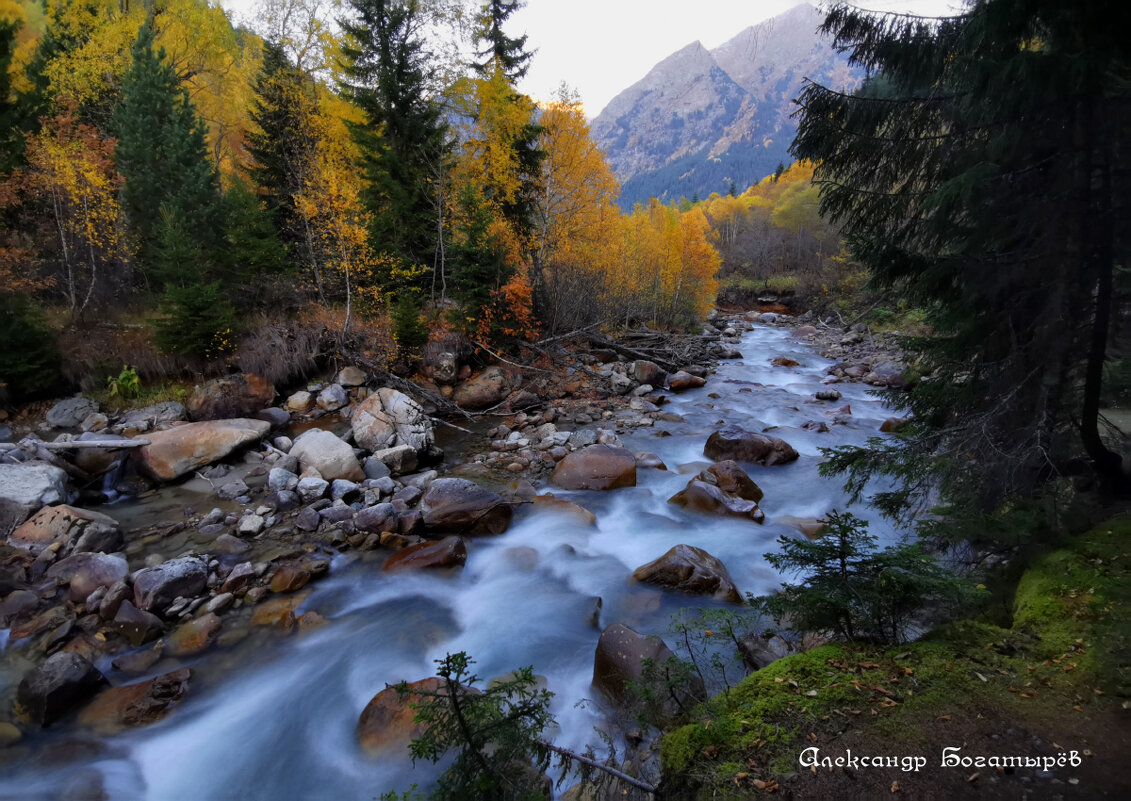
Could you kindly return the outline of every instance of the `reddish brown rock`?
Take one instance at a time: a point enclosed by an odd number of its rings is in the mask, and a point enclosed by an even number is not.
[[[511,392],[511,379],[507,372],[499,367],[493,366],[487,368],[473,378],[456,387],[453,394],[453,399],[456,404],[467,409],[484,409],[500,403]]]
[[[740,517],[761,523],[764,519],[764,514],[756,502],[738,497],[722,491],[719,487],[697,479],[692,479],[684,489],[670,498],[668,502],[694,511]]]
[[[414,723],[415,712],[409,704],[425,701],[426,697],[411,691],[436,692],[443,686],[441,679],[433,677],[408,684],[410,692],[401,698],[395,687],[388,687],[374,696],[361,713],[356,728],[356,735],[361,746],[369,755],[402,754],[411,739],[421,736],[425,725]]]
[[[270,431],[270,422],[251,419],[227,419],[186,424],[162,431],[145,433],[144,437],[150,444],[137,449],[138,466],[142,472],[157,480],[171,481],[225,457],[237,449],[258,441]]]
[[[535,508],[566,514],[572,516],[579,522],[591,526],[596,524],[596,515],[589,510],[574,502],[558,498],[550,493],[534,496],[533,503]]]
[[[798,366],[799,362],[788,357],[780,356],[772,360],[771,364],[775,366],[791,367]]]
[[[197,654],[211,646],[219,634],[222,624],[221,619],[213,613],[208,613],[198,618],[187,621],[180,626],[167,637],[165,643],[166,654],[173,656],[187,656]]]
[[[148,725],[162,719],[187,694],[192,673],[191,669],[183,668],[140,683],[108,689],[99,694],[79,715],[79,723],[101,734],[110,734],[124,729]]]
[[[513,508],[497,493],[490,491],[467,479],[455,478],[441,478],[432,482],[421,498],[419,506],[424,526],[430,531],[471,535],[478,534],[501,534],[507,530],[513,516]]]
[[[255,609],[251,621],[253,625],[261,626],[278,625],[287,617],[294,619],[294,611],[308,598],[308,593],[303,593],[299,595],[291,595],[280,598],[273,598],[258,605]]]
[[[552,477],[553,483],[562,488],[572,490],[606,490],[636,485],[636,460],[632,453],[624,448],[608,445],[592,445],[569,454],[558,463]]]
[[[823,520],[815,518],[805,518],[790,516],[783,516],[774,520],[789,525],[795,528],[811,540],[817,539],[824,533],[827,528],[827,523]]]
[[[272,404],[276,393],[274,386],[264,378],[255,374],[245,373],[218,378],[196,387],[186,403],[187,411],[191,420],[204,421],[246,417]]]
[[[706,378],[693,375],[690,373],[682,370],[667,377],[670,390],[677,391],[702,387],[706,384]]]
[[[272,592],[281,593],[296,591],[305,586],[311,578],[310,572],[298,566],[284,564],[277,567],[269,585]]]
[[[37,552],[57,542],[62,552],[113,552],[123,548],[124,541],[117,521],[104,514],[63,504],[42,508],[10,534],[8,540],[11,545]]]
[[[84,552],[72,555],[53,564],[47,571],[46,576],[68,583],[68,599],[75,603],[82,603],[98,587],[111,587],[117,582],[125,579],[129,572],[127,561],[121,554],[113,554]]]
[[[426,542],[408,546],[392,554],[384,564],[383,570],[387,572],[392,571],[460,567],[466,563],[467,555],[466,542],[460,537],[452,535],[437,542]]]
[[[715,484],[726,493],[757,503],[763,499],[764,493],[742,468],[734,460],[723,460],[709,467],[700,475],[701,479]]]
[[[645,360],[637,360],[633,365],[632,377],[640,384],[647,384],[657,389],[661,389],[666,385],[667,377],[667,372],[653,362]]]
[[[711,434],[704,448],[705,455],[716,461],[731,460],[743,462],[751,462],[769,466],[791,462],[798,458],[798,453],[787,443],[779,438],[746,431],[736,426],[729,426]]]
[[[711,595],[717,599],[741,604],[742,598],[721,561],[701,548],[680,544],[672,548],[661,557],[636,569],[632,576],[636,580],[695,595]]]
[[[906,418],[891,417],[884,420],[880,428],[880,432],[885,433],[899,433],[909,422]]]
[[[610,625],[602,632],[595,652],[593,676],[593,685],[611,700],[620,704],[628,704],[634,697],[629,685],[646,685],[645,661],[662,668],[674,655],[660,638],[653,636],[646,637],[620,623]],[[696,677],[675,691],[681,695],[680,699],[669,698],[664,690],[660,690],[660,697],[665,699],[655,711],[668,718],[674,717],[682,706],[693,706],[696,701],[705,699],[706,694],[701,681]]]

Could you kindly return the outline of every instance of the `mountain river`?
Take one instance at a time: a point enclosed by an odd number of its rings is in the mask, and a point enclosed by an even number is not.
[[[288,637],[266,630],[184,661],[196,671],[188,697],[159,724],[98,738],[65,722],[37,737],[22,759],[6,758],[0,771],[0,798],[56,798],[100,783],[112,800],[197,801],[204,799],[374,799],[387,790],[429,785],[436,768],[404,759],[376,760],[362,753],[354,736],[358,716],[372,696],[388,684],[433,675],[433,660],[464,650],[476,660],[475,670],[484,680],[530,664],[548,683],[559,728],[550,735],[561,746],[577,749],[598,741],[593,728],[609,729],[601,703],[576,706],[583,699],[598,699],[591,682],[595,646],[603,627],[619,621],[641,632],[665,634],[672,613],[685,606],[712,606],[715,602],[633,583],[631,571],[680,543],[701,547],[723,561],[741,593],[768,594],[782,579],[763,559],[780,535],[799,535],[782,517],[818,517],[847,503],[840,481],[819,478],[820,447],[865,442],[891,413],[860,384],[821,385],[828,362],[784,328],[759,326],[742,337],[743,360],[723,362],[704,388],[671,395],[666,408],[685,419],[621,435],[626,448],[658,453],[669,470],[638,470],[638,486],[606,492],[568,492],[541,486],[596,513],[595,527],[560,512],[523,507],[504,536],[471,538],[466,568],[452,572],[380,573],[376,554],[337,556],[328,577],[309,587],[296,614],[316,609],[329,623]],[[757,432],[772,427],[801,454],[795,463],[767,468],[744,464],[764,493],[765,524],[688,512],[666,502],[708,463],[702,453],[707,436],[726,422]],[[854,509],[883,543],[896,536],[870,509]],[[183,664],[166,657],[140,679],[162,674]],[[835,387],[844,397],[837,402],[815,401],[815,392]],[[98,665],[115,684],[133,681],[107,664]],[[826,421],[832,431],[821,433],[800,428],[808,420]],[[832,410],[851,404],[847,423],[833,425]],[[769,364],[777,355],[793,358],[800,366],[788,368]],[[601,598],[598,626],[592,621],[597,598]],[[196,508],[210,509],[210,500],[202,495]]]

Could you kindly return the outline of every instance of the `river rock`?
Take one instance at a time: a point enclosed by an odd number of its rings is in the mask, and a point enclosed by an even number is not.
[[[490,366],[474,377],[456,387],[453,394],[453,399],[456,404],[467,409],[478,410],[493,406],[501,402],[510,393],[510,380],[508,374],[498,366]]]
[[[46,414],[46,423],[53,428],[78,428],[86,417],[100,411],[98,403],[85,397],[77,396],[56,403]]]
[[[184,698],[188,691],[192,674],[192,669],[183,668],[139,683],[107,689],[98,695],[79,715],[78,722],[100,734],[110,734],[126,729],[148,725],[163,719],[172,708]]]
[[[251,562],[244,562],[235,566],[227,576],[220,588],[222,593],[232,593],[236,595],[241,595],[254,584],[257,578],[257,573]]]
[[[709,467],[700,474],[699,478],[708,483],[715,484],[723,491],[731,495],[758,503],[763,499],[764,493],[742,468],[734,460],[723,460]]]
[[[83,603],[99,586],[108,588],[125,579],[129,572],[128,563],[122,554],[112,554],[83,552],[67,557],[53,564],[47,571],[46,576],[69,584],[68,591],[69,600],[75,603]]]
[[[366,477],[351,446],[331,432],[315,428],[307,431],[296,438],[289,455],[297,458],[302,469],[314,467],[324,480],[345,479],[352,481],[362,481]]]
[[[31,613],[39,606],[39,596],[29,590],[17,589],[8,593],[0,603],[0,627],[8,627],[12,621]]]
[[[89,661],[78,655],[67,651],[61,651],[54,654],[27,674],[20,683],[17,690],[17,700],[31,721],[42,726],[50,725],[98,691],[106,682],[105,678]]]
[[[608,375],[610,387],[614,394],[619,395],[624,395],[630,392],[636,385],[634,381],[629,377],[621,373],[613,372]]]
[[[375,459],[384,464],[389,472],[398,475],[415,471],[418,465],[418,456],[416,450],[411,445],[399,445],[375,451],[369,461]]]
[[[219,635],[222,625],[221,619],[215,613],[206,613],[197,618],[188,621],[182,624],[165,639],[165,654],[176,657],[191,656],[203,651],[210,647]]]
[[[640,685],[645,683],[645,660],[649,660],[662,671],[665,663],[675,655],[660,638],[653,636],[646,637],[627,626],[617,623],[609,626],[602,632],[595,653],[593,676],[593,685],[611,700],[620,704],[626,704],[632,700],[633,695],[629,688],[629,683]],[[702,684],[697,678],[691,681],[690,688],[677,691],[685,695],[685,700],[693,700],[704,698],[705,694]],[[673,717],[678,706],[673,699],[663,710]]]
[[[244,418],[263,408],[271,406],[276,393],[274,386],[264,378],[255,374],[245,373],[221,377],[195,387],[187,402],[186,407],[190,418],[197,421],[218,420],[233,418]]]
[[[207,568],[202,559],[191,556],[187,556],[167,561],[155,567],[141,570],[136,573],[133,580],[134,588],[134,603],[139,609],[161,613],[179,596],[193,598],[203,592],[207,579]]]
[[[346,388],[351,388],[364,385],[368,377],[364,371],[355,366],[348,366],[341,369],[338,374],[336,379],[337,383]]]
[[[128,600],[122,600],[113,618],[108,625],[112,629],[126,637],[135,647],[159,638],[164,633],[164,624],[156,615],[138,608]]]
[[[0,534],[9,532],[47,504],[62,503],[67,499],[66,486],[66,473],[60,468],[41,462],[27,462],[19,464],[0,464]]]
[[[81,448],[73,451],[71,459],[76,466],[87,473],[93,475],[100,475],[110,471],[126,454],[121,449],[105,448]],[[77,437],[77,441],[118,441],[129,442],[128,438],[120,435],[103,432],[85,432]]]
[[[300,390],[289,396],[285,402],[284,408],[290,412],[302,413],[310,410],[314,404],[314,397],[311,392]]]
[[[299,479],[298,475],[290,471],[280,467],[273,467],[268,474],[267,486],[270,491],[275,492],[290,490],[293,491],[298,485]]]
[[[660,389],[666,385],[667,377],[667,372],[653,362],[645,360],[637,360],[633,365],[632,371],[634,379],[640,384],[647,384]]]
[[[477,534],[501,534],[507,530],[513,516],[513,508],[497,493],[487,490],[470,480],[458,478],[444,478],[433,481],[420,499],[419,509],[423,516],[424,525],[431,531],[472,535]]]
[[[434,693],[444,687],[441,679],[433,677],[408,684],[410,692],[402,698],[394,686],[387,687],[372,698],[360,715],[356,729],[356,735],[363,750],[371,756],[390,755],[402,755],[410,740],[423,734],[425,725],[414,722],[415,711],[410,704],[425,702],[428,698],[411,691]]]
[[[187,419],[187,411],[184,405],[176,401],[164,401],[145,407],[129,411],[119,420],[117,425],[123,430],[141,428],[150,429]]]
[[[316,403],[318,407],[327,411],[336,411],[349,403],[349,396],[343,387],[338,384],[330,384],[323,389],[317,396]]]
[[[568,500],[558,498],[549,492],[533,497],[533,504],[536,509],[542,509],[569,515],[585,525],[595,526],[597,518],[594,513],[578,504]]]
[[[769,466],[791,462],[798,458],[798,453],[787,443],[779,438],[746,431],[736,426],[729,426],[711,434],[703,450],[707,457],[717,461],[728,460],[757,463]]]
[[[323,497],[330,485],[325,479],[315,476],[308,476],[298,480],[296,487],[296,491],[300,499],[307,504]]]
[[[377,533],[388,531],[395,531],[397,527],[397,509],[390,503],[379,503],[358,511],[354,518],[354,526],[356,530],[364,532]]]
[[[636,461],[632,453],[624,448],[611,445],[592,445],[569,454],[557,464],[551,482],[565,489],[574,490],[605,490],[636,485]]]
[[[702,387],[707,383],[704,377],[693,375],[685,370],[681,370],[674,374],[668,376],[668,384],[670,389],[674,391],[679,391]]]
[[[283,564],[277,567],[269,586],[272,592],[283,593],[297,591],[306,585],[311,577],[310,572],[296,565]]]
[[[742,599],[727,570],[720,560],[700,548],[679,543],[659,558],[636,569],[632,576],[636,580],[695,595],[711,595],[717,599],[740,604]]]
[[[764,514],[755,501],[747,500],[725,492],[717,486],[698,479],[692,479],[684,489],[670,498],[668,502],[694,511],[735,516],[760,522],[764,521]]]
[[[883,421],[879,430],[883,433],[899,433],[909,422],[909,418],[893,417],[889,417]]]
[[[667,470],[667,466],[659,456],[651,452],[639,451],[634,454],[637,467],[643,469],[650,469]]]
[[[141,471],[158,481],[171,481],[226,457],[238,448],[257,442],[270,432],[270,424],[265,421],[245,418],[190,423],[162,431],[148,433],[144,437],[150,444],[137,449],[138,466]]]
[[[380,451],[398,445],[410,445],[418,454],[426,451],[435,443],[432,423],[419,404],[406,395],[392,388],[382,388],[367,398],[354,410],[351,420],[355,443],[370,451]]]
[[[382,569],[387,572],[403,570],[411,570],[456,567],[462,567],[467,561],[467,548],[465,540],[461,537],[453,535],[436,542],[426,542],[408,546],[392,554],[385,563]]]
[[[291,417],[289,412],[279,407],[268,407],[254,412],[254,419],[262,420],[269,423],[273,429],[280,429],[289,425],[291,421]],[[289,440],[285,437],[277,437],[275,441],[284,440],[287,447],[279,449],[285,451],[289,450]]]
[[[103,514],[62,504],[43,508],[12,532],[7,541],[14,546],[37,552],[57,543],[61,553],[82,552],[116,552],[124,546],[124,540],[117,521]]]
[[[774,518],[777,522],[794,527],[809,539],[814,540],[818,539],[827,529],[828,525],[825,520],[811,517],[798,517],[786,515],[779,518]]]

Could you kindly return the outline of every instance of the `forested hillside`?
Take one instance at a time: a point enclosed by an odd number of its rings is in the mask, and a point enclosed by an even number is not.
[[[616,320],[679,328],[693,324],[713,303],[721,251],[734,273],[753,278],[780,271],[733,248],[743,227],[721,199],[695,206],[648,203],[627,214],[617,208],[619,186],[590,134],[577,97],[537,103],[514,88],[532,55],[506,27],[515,2],[357,0],[340,8],[320,0],[269,0],[257,13],[254,30],[234,27],[223,11],[200,0],[124,5],[115,2],[5,1],[0,47],[4,68],[0,202],[4,335],[26,345],[7,354],[0,368],[9,400],[103,383],[128,363],[147,381],[235,369],[267,371],[276,380],[296,379],[307,366],[302,345],[330,332],[351,337],[358,347],[391,362],[433,336],[453,331],[485,343]],[[286,359],[267,359],[266,342],[291,343]],[[797,243],[810,232],[809,221],[784,224]]]

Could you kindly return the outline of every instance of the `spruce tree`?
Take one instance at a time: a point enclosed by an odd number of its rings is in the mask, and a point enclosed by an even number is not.
[[[922,344],[920,369],[931,378],[891,400],[916,416],[915,432],[895,442],[839,450],[828,469],[849,472],[851,487],[859,492],[870,475],[889,474],[901,479],[894,490],[876,497],[893,514],[930,500],[935,489],[970,509],[1000,509],[1004,497],[1026,495],[1069,469],[1082,448],[1110,489],[1127,489],[1119,458],[1101,441],[1098,429],[1100,386],[1116,298],[1114,271],[1127,263],[1131,227],[1126,139],[1131,119],[1131,51],[1100,0],[977,0],[961,15],[936,21],[892,13],[875,15],[841,4],[830,11],[823,28],[871,77],[851,96],[812,83],[805,88],[794,156],[816,161],[822,213],[839,223],[853,256],[869,267],[876,282],[926,310],[939,335]]]
[[[314,153],[320,142],[309,123],[316,110],[313,80],[289,61],[284,49],[279,43],[266,42],[264,48],[263,63],[255,82],[251,116],[258,129],[248,133],[248,151],[252,158],[249,173],[260,190],[267,211],[271,216],[282,239],[290,243],[301,238],[293,199],[301,190],[311,168]]]
[[[515,84],[526,75],[533,53],[526,50],[527,35],[508,37],[503,29],[503,25],[512,14],[525,4],[519,0],[487,0],[480,13],[477,37],[477,54],[480,60],[472,65],[481,78],[489,76],[498,64],[511,84]]]
[[[166,207],[199,249],[203,259],[218,268],[224,261],[222,206],[218,174],[209,160],[204,125],[173,70],[165,61],[163,48],[154,52],[152,25],[143,23],[133,47],[131,66],[123,78],[122,96],[113,116],[113,130],[118,139],[115,155],[117,166],[125,181],[122,193],[122,206],[139,240],[139,256],[143,267],[153,267],[158,261],[161,219],[157,209]],[[169,265],[158,278],[161,284],[172,280],[181,283],[194,281],[201,264]]]
[[[435,246],[435,201],[432,183],[435,169],[444,156],[446,135],[440,107],[430,94],[434,71],[420,35],[425,16],[419,0],[349,0],[356,16],[341,23],[351,42],[342,49],[345,57],[343,92],[367,115],[365,124],[352,126],[353,135],[363,154],[363,164],[369,185],[366,201],[374,216],[370,242],[376,250],[387,252],[415,264],[430,264]]]

